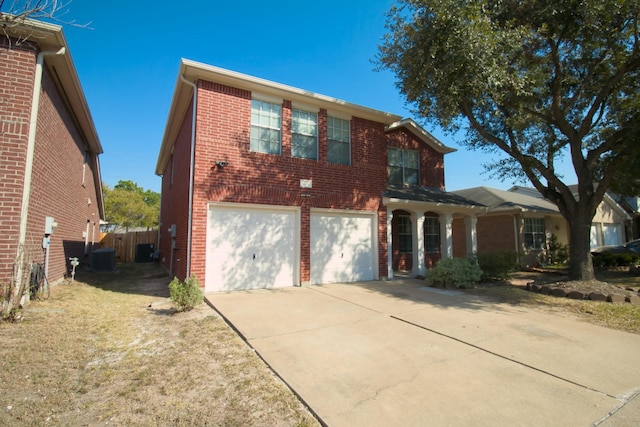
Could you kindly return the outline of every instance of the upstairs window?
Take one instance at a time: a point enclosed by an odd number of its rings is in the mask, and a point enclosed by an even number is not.
[[[400,253],[412,253],[413,249],[412,242],[412,226],[410,216],[404,215],[400,215],[398,218],[398,237],[399,241],[398,248]]]
[[[346,165],[350,165],[350,121],[334,117],[328,116],[327,120],[328,124],[328,138],[327,142],[328,150],[328,162]]]
[[[425,217],[424,225],[425,247],[425,251],[428,253],[440,253],[440,232],[439,221],[437,217]]]
[[[252,101],[250,147],[251,151],[260,152],[270,154],[280,154],[281,150],[281,106],[277,104],[254,99]]]
[[[388,157],[388,180],[390,184],[407,185],[418,185],[419,179],[419,168],[418,151],[401,149],[400,148],[388,147],[387,151]]]
[[[318,117],[316,113],[296,109],[292,109],[292,157],[317,160],[318,156]]]
[[[526,249],[531,249],[538,250],[543,248],[546,240],[545,235],[545,225],[544,218],[524,218],[524,243]]]

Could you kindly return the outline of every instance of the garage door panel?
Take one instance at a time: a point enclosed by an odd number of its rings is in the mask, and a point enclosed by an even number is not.
[[[293,211],[272,211],[263,209],[214,207],[209,212],[207,243],[207,276],[206,291],[235,290],[294,286],[297,268],[296,246],[297,226],[296,216]]]
[[[311,283],[349,282],[363,280],[371,280],[375,279],[373,263],[373,215],[340,214],[330,213],[314,213],[311,217]]]

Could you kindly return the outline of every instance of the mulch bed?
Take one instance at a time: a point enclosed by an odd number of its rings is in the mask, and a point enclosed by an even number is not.
[[[589,281],[575,281],[561,280],[547,283],[540,283],[530,282],[526,284],[526,289],[530,291],[558,297],[565,297],[578,300],[585,300],[603,301],[617,303],[628,303],[640,305],[640,292],[630,288],[624,288],[607,283],[595,280]]]

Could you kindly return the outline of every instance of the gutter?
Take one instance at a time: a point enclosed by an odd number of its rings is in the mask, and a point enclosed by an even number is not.
[[[32,181],[33,165],[35,149],[35,142],[37,126],[40,97],[42,86],[42,80],[44,57],[50,55],[64,55],[67,48],[63,47],[56,51],[40,51],[37,56],[31,107],[31,112],[28,137],[23,189],[21,209],[21,217],[19,229],[18,248],[19,253],[26,244],[27,224],[28,217],[30,196]],[[22,268],[19,268],[16,279],[19,284],[22,278]],[[24,251],[19,256],[20,262],[23,263]]]
[[[190,166],[189,183],[188,219],[187,242],[187,264],[185,281],[190,277],[191,255],[192,236],[193,208],[194,173],[195,159],[195,146],[197,102],[197,85],[186,79],[182,73],[180,79],[193,88],[193,105],[192,118],[191,141]]]

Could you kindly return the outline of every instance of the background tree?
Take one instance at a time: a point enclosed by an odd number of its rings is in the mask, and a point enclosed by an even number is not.
[[[132,181],[128,180],[120,180],[112,189],[105,185],[103,188],[106,220],[109,224],[109,229],[112,230],[120,227],[127,230],[131,227],[145,227],[149,229],[158,226],[158,222],[160,207],[160,194],[149,190],[145,190]]]
[[[398,78],[398,87],[412,107],[413,113],[450,131],[466,127],[468,137],[463,143],[472,148],[496,154],[495,161],[485,167],[502,178],[527,178],[543,196],[556,204],[570,227],[570,279],[589,280],[594,278],[590,252],[590,227],[597,208],[615,178],[639,172],[627,170],[640,149],[640,90],[639,0],[535,0],[523,2],[516,0],[399,0],[388,14],[386,35],[377,58],[379,68],[392,70]],[[576,195],[555,169],[556,163],[566,156],[573,166],[578,180]]]

